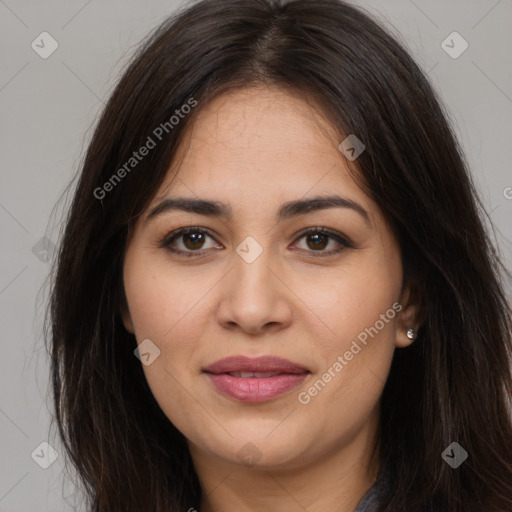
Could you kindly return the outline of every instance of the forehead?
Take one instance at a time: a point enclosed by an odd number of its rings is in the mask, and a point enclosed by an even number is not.
[[[213,197],[224,202],[250,202],[262,206],[269,205],[275,201],[280,203],[311,195],[335,193],[357,199],[368,211],[372,210],[371,200],[358,187],[348,169],[346,160],[338,148],[342,137],[335,128],[326,121],[317,105],[281,89],[270,87],[252,87],[223,94],[201,107],[193,121],[188,127],[182,143],[178,149],[167,177],[156,196],[155,200],[169,194],[205,197]]]

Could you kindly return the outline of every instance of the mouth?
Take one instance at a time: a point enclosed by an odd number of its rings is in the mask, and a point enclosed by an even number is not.
[[[229,372],[228,375],[231,375],[235,377],[242,378],[249,378],[253,377],[258,378],[264,378],[273,377],[277,375],[281,375],[284,373],[276,372],[252,372],[239,371],[235,372]]]
[[[264,356],[256,358],[251,358],[243,356],[233,356],[218,361],[203,369],[215,389],[223,395],[241,402],[262,402],[270,400],[286,393],[299,386],[311,372],[303,366],[285,359],[272,356]]]

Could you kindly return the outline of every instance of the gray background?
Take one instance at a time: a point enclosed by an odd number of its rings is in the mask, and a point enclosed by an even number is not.
[[[0,310],[2,331],[0,371],[0,512],[71,511],[78,496],[71,486],[62,484],[62,450],[50,427],[47,362],[42,341],[42,321],[46,292],[43,286],[49,267],[42,254],[33,249],[46,236],[53,243],[57,242],[63,207],[52,212],[57,201],[74,175],[92,132],[91,128],[125,64],[141,39],[180,4],[171,1],[27,0],[0,0],[0,38],[2,51],[0,73],[1,143],[0,229],[1,237]],[[417,0],[367,1],[353,2],[375,14],[405,42],[440,94],[466,155],[490,217],[499,230],[498,241],[509,268],[512,262],[511,240],[512,178],[510,159],[512,155],[512,0],[435,1]],[[30,45],[44,31],[49,32],[60,46],[48,59],[42,59]],[[470,46],[455,60],[440,45],[454,31],[458,31]],[[48,448],[37,448],[45,440],[55,447],[60,456],[47,470],[43,469],[30,457],[35,449],[40,461],[48,457]]]

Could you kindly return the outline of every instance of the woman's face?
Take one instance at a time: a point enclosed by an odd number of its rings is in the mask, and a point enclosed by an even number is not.
[[[300,99],[274,88],[251,88],[221,96],[202,108],[178,155],[179,169],[171,167],[165,181],[133,231],[125,256],[124,279],[128,308],[123,314],[125,328],[134,333],[141,348],[144,371],[151,390],[168,419],[187,437],[192,452],[238,464],[258,464],[262,467],[285,468],[313,462],[342,451],[356,458],[369,446],[378,424],[378,403],[389,369],[395,347],[410,343],[404,332],[413,319],[413,306],[408,307],[401,296],[402,270],[399,247],[377,206],[351,179],[335,133],[316,110]],[[179,199],[199,202],[186,210],[167,201]],[[195,228],[174,238],[169,235],[184,227]],[[321,198],[341,197],[326,207]]]

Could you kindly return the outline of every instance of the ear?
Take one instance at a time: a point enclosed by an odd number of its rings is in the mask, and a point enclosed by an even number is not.
[[[404,289],[401,298],[399,302],[402,306],[397,318],[396,335],[396,339],[395,344],[397,348],[404,348],[411,345],[415,340],[410,338],[407,335],[407,331],[412,328],[417,335],[419,329],[421,324],[420,319],[420,306],[417,300],[417,294],[413,292],[412,286],[408,285]]]

